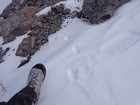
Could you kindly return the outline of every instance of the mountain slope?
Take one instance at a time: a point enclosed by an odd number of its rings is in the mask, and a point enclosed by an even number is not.
[[[6,92],[0,87],[1,90],[0,95],[0,101],[5,100],[6,101],[12,96],[26,85],[26,81],[31,67],[35,64],[41,62],[46,66],[47,70],[47,75],[44,83],[42,87],[40,99],[38,105],[139,105],[140,103],[139,96],[140,98],[140,76],[139,78],[140,70],[140,64],[139,66],[140,58],[139,54],[140,52],[140,24],[139,20],[140,16],[140,0],[133,0],[132,2],[128,3],[120,8],[111,19],[101,24],[97,25],[90,25],[78,19],[67,20],[69,23],[64,24],[64,27],[58,32],[54,34],[49,37],[49,43],[46,44],[34,55],[29,63],[22,67],[17,69],[17,67],[23,58],[19,57],[15,57],[15,50],[13,51],[12,49],[17,49],[17,45],[21,42],[24,36],[19,37],[15,41],[3,46],[12,48],[5,57],[5,61],[0,66],[0,78],[1,82],[5,88]],[[74,0],[70,2],[68,6],[73,6]]]

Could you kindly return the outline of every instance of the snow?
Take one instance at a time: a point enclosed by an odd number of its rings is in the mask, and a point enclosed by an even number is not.
[[[16,41],[10,43],[5,45],[4,48],[11,47],[11,49],[5,57],[5,61],[0,66],[0,83],[2,83],[5,88],[4,91],[0,85],[0,101],[7,101],[17,92],[23,88],[26,84],[28,74],[33,65],[37,63],[43,63],[46,67],[47,71],[47,75],[45,80],[42,86],[40,98],[38,105],[140,105],[140,66],[139,61],[140,63],[140,20],[140,0],[134,0],[118,9],[113,17],[109,20],[101,24],[97,25],[90,25],[78,19],[69,20],[70,22],[66,22],[64,26],[61,30],[54,34],[49,37],[49,42],[46,44],[34,55],[29,63],[22,67],[17,69],[17,67],[23,58],[15,56],[15,52],[19,43],[20,43],[25,36],[22,36],[16,39]],[[73,0],[69,4],[69,6],[78,2]],[[15,51],[11,50],[15,48]]]

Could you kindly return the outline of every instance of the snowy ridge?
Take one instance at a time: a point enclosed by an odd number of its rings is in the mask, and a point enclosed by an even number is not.
[[[90,25],[85,23],[78,19],[69,20],[70,22],[58,32],[53,35],[49,36],[49,43],[45,44],[34,56],[29,63],[22,67],[18,69],[16,68],[17,66],[23,58],[15,57],[13,49],[17,49],[17,45],[23,38],[23,36],[16,39],[16,41],[10,43],[4,46],[9,46],[12,48],[5,58],[6,60],[4,63],[0,64],[0,80],[5,88],[3,91],[0,86],[0,100],[7,100],[26,85],[28,74],[32,66],[37,63],[41,62],[46,66],[47,70],[47,75],[44,83],[42,86],[40,99],[38,105],[139,105],[140,103],[139,97],[140,97],[140,57],[140,20],[140,0],[133,0],[132,2],[128,3],[120,8],[111,19],[101,24],[97,25]],[[72,0],[69,6],[73,4],[76,0]]]

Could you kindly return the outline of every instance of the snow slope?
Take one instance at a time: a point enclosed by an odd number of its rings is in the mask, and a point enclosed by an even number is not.
[[[70,22],[66,24],[61,30],[55,34],[49,37],[49,43],[45,44],[34,56],[29,63],[22,67],[18,69],[16,68],[20,62],[23,58],[19,57],[15,57],[13,49],[17,49],[18,45],[25,36],[20,37],[16,39],[16,41],[10,43],[4,46],[5,48],[10,46],[11,48],[10,52],[6,55],[4,63],[0,64],[0,80],[5,88],[5,90],[0,87],[0,101],[7,100],[26,85],[26,81],[31,67],[37,63],[42,63],[46,66],[47,70],[47,75],[43,85],[42,86],[40,99],[38,105],[140,105],[140,52],[140,0],[133,0],[132,2],[128,3],[120,8],[111,19],[107,21],[102,24],[96,25],[90,25],[78,19],[66,20]],[[72,9],[73,8],[72,4],[76,4],[78,2],[76,0],[72,0],[69,5]]]

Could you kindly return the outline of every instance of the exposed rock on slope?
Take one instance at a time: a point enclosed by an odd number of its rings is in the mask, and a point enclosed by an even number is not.
[[[15,36],[18,36],[26,34],[31,27],[34,22],[36,18],[35,15],[40,9],[35,7],[23,7],[22,9],[15,14],[10,17],[6,19],[2,20],[0,24],[2,24],[0,30],[0,36],[4,36],[3,37],[4,44],[12,41],[17,37]]]
[[[22,0],[24,1],[18,0],[13,0],[11,4],[7,6],[7,7],[0,16],[4,18],[0,20],[0,26],[1,24],[0,32],[0,36],[3,36],[4,43],[2,44],[8,43],[16,39],[16,36],[23,35],[28,32],[29,28],[30,30],[32,26],[36,19],[36,18],[35,14],[44,8],[44,6],[50,6],[57,3],[61,1],[62,0],[52,0],[48,1],[44,0]]]
[[[48,41],[48,36],[60,30],[61,26],[62,22],[63,24],[64,19],[65,19],[69,16],[70,12],[70,10],[69,9],[65,9],[64,7],[65,6],[61,4],[59,5],[58,5],[54,7],[52,7],[50,13],[49,11],[47,15],[43,15],[39,17],[38,17],[32,26],[31,31],[28,35],[29,35],[29,37],[24,39],[19,46],[17,50],[16,55],[19,56],[25,57],[29,55],[33,55],[36,51],[40,49],[40,47]]]
[[[83,17],[87,18],[91,24],[97,23],[96,24],[103,22],[108,19],[111,18],[117,8],[126,3],[130,1],[131,0],[84,0],[83,6],[82,9],[82,13]]]
[[[8,18],[13,15],[17,13],[19,11],[21,11],[19,10],[26,6],[27,7],[31,6],[36,7],[41,9],[48,6],[51,6],[63,0],[12,0],[12,3],[11,1],[10,5],[7,6],[1,15],[1,17],[5,18],[4,19]]]
[[[1,15],[0,16],[4,19],[0,19],[0,37],[3,37],[3,44],[9,43],[10,42],[16,39],[16,37],[22,35],[26,34],[30,29],[31,31],[28,35],[30,36],[27,38],[25,38],[19,46],[17,50],[17,51],[16,55],[19,56],[25,57],[29,55],[33,55],[42,45],[48,41],[48,35],[49,35],[56,32],[57,31],[61,28],[61,25],[66,15],[68,15],[70,11],[66,9],[65,9],[63,5],[57,6],[52,8],[52,11],[47,14],[49,15],[45,15],[38,17],[37,18],[36,13],[48,6],[51,6],[63,0],[12,0],[11,4],[7,6]],[[2,48],[1,47],[0,54],[1,54],[0,59],[2,63],[3,61],[3,56],[4,56]],[[49,20],[44,20],[47,19]],[[58,12],[59,10],[59,14]]]
[[[70,9],[68,9],[62,4],[54,5],[57,3],[65,0],[13,0],[11,4],[7,6],[7,7],[0,16],[4,19],[0,19],[0,37],[3,37],[3,44],[9,43],[10,42],[16,39],[17,36],[19,36],[27,34],[28,36],[20,43],[16,52],[16,56],[27,57],[28,57],[28,59],[22,62],[20,66],[25,64],[29,62],[32,55],[41,48],[42,45],[48,42],[48,36],[55,33],[61,29],[61,26],[64,20],[68,18],[75,18],[77,11],[75,11],[71,13]],[[114,13],[116,9],[125,3],[126,3],[131,0],[84,0],[83,7],[81,14],[86,18],[89,19],[90,23],[99,23],[104,21],[110,18]],[[39,11],[48,6],[51,6],[51,10],[46,14],[45,15],[37,16],[36,15]],[[0,50],[0,61],[3,61],[3,56],[6,54],[3,54],[3,50]]]

